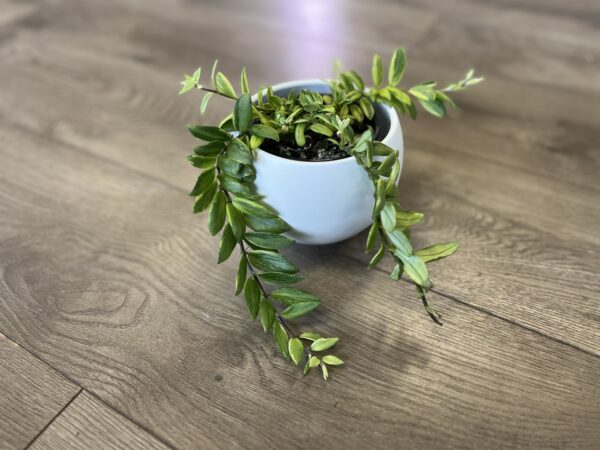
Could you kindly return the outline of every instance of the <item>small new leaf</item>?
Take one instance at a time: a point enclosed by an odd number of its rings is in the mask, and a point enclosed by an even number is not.
[[[406,54],[404,48],[399,48],[394,51],[391,59],[389,68],[388,79],[390,85],[395,86],[400,82],[403,76],[406,62]]]
[[[304,352],[304,346],[301,341],[297,338],[291,338],[288,343],[288,348],[290,356],[294,364],[298,365],[302,359]]]
[[[327,355],[322,358],[322,360],[325,364],[334,366],[338,366],[343,364],[343,360],[333,355]]]
[[[372,76],[373,82],[375,87],[379,87],[382,81],[383,71],[382,59],[380,55],[375,54],[373,58],[372,67]]]
[[[215,79],[216,88],[219,93],[230,98],[235,99],[237,96],[234,89],[232,85],[225,75],[221,72],[217,72]]]
[[[311,344],[311,349],[314,351],[323,351],[328,349],[332,347],[336,344],[339,339],[340,338],[334,337],[332,338],[322,338],[318,339]]]

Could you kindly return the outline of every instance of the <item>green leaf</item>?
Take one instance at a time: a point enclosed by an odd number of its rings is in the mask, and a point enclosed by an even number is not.
[[[277,217],[277,214],[269,207],[261,203],[249,199],[238,197],[232,199],[235,206],[241,211],[248,215],[267,219]]]
[[[382,59],[380,55],[376,54],[373,56],[372,69],[372,79],[375,87],[377,87],[381,84],[382,80],[383,72],[383,68]]]
[[[208,225],[209,231],[213,236],[217,234],[223,227],[225,221],[226,211],[226,205],[227,201],[225,196],[223,192],[219,191],[214,198],[209,211]]]
[[[413,95],[416,99],[427,101],[431,101],[435,100],[435,92],[430,86],[421,84],[422,85],[417,85],[409,89],[409,93]]]
[[[187,128],[193,136],[199,139],[210,142],[211,141],[227,141],[231,139],[231,135],[221,129],[217,127],[211,126],[207,126],[191,125]]]
[[[222,172],[219,176],[220,185],[225,191],[239,195],[248,196],[252,194],[251,188],[237,179],[228,175]]]
[[[197,155],[205,157],[216,157],[222,152],[225,147],[225,141],[213,141],[204,145],[195,147],[193,151]]]
[[[361,97],[359,101],[360,108],[361,108],[364,114],[368,119],[372,119],[374,117],[375,111],[373,105],[369,99],[365,97]]]
[[[217,69],[216,71],[218,64],[218,60],[215,60],[212,67],[211,74],[211,79],[213,86],[216,86],[216,77]]]
[[[244,142],[237,138],[233,138],[227,147],[226,156],[231,159],[245,165],[253,165],[253,158],[251,153],[249,149]]]
[[[382,244],[377,252],[369,263],[367,268],[371,269],[377,266],[384,256],[385,254],[385,246]]]
[[[302,123],[298,123],[295,127],[294,132],[296,144],[300,147],[303,147],[305,144],[305,133],[306,123],[304,122]]]
[[[215,178],[216,170],[207,170],[200,175],[197,180],[192,190],[189,195],[192,196],[197,196],[207,191],[215,182]]]
[[[407,211],[396,211],[396,226],[400,228],[407,228],[416,224],[422,221],[425,215],[419,212]]]
[[[388,77],[389,84],[395,86],[400,82],[403,76],[406,62],[406,56],[404,48],[397,48],[394,52],[391,59],[389,68]]]
[[[255,279],[251,277],[246,282],[244,288],[244,293],[246,304],[252,320],[255,320],[258,314],[260,308],[261,300],[261,293],[258,284]]]
[[[215,157],[207,157],[195,155],[188,155],[188,159],[193,166],[202,170],[211,169],[216,166],[217,158]]]
[[[321,337],[318,333],[310,332],[303,332],[299,337],[303,339],[314,341],[321,338]]]
[[[345,73],[345,75],[350,78],[350,79],[358,91],[363,91],[365,87],[364,83],[362,79],[358,73],[355,71],[351,70]]]
[[[287,333],[283,327],[279,322],[275,321],[273,328],[273,333],[274,339],[278,348],[285,358],[289,358],[290,354],[288,350],[288,337]]]
[[[386,189],[386,195],[390,195],[394,193],[397,186],[398,177],[400,173],[401,165],[397,158],[394,163],[387,182]]]
[[[251,149],[255,149],[259,148],[262,144],[264,140],[264,138],[258,136],[252,135],[251,134],[249,143]]]
[[[208,189],[198,196],[196,197],[193,209],[194,214],[204,211],[212,202],[216,192],[217,188],[216,182],[213,182]]]
[[[271,295],[273,298],[281,303],[289,306],[297,303],[306,302],[314,302],[319,303],[320,299],[317,297],[306,291],[295,288],[286,287],[278,289],[271,293]]]
[[[311,361],[307,360],[304,366],[303,373],[304,376],[308,375],[311,369],[310,366],[310,362]]]
[[[398,154],[396,151],[392,151],[382,162],[378,168],[378,174],[382,176],[388,176],[392,175],[390,172],[394,164],[398,159]]]
[[[396,209],[393,203],[388,201],[383,208],[380,214],[382,226],[386,232],[391,232],[396,226]]]
[[[234,89],[232,85],[225,75],[221,72],[217,72],[215,79],[216,88],[218,92],[228,97],[232,98],[236,98],[237,96]]]
[[[198,68],[192,76],[185,74],[184,77],[184,81],[181,82],[182,87],[179,92],[179,96],[187,92],[196,87],[199,81],[201,74],[201,68]]]
[[[267,249],[280,249],[288,246],[294,243],[295,241],[286,237],[282,235],[260,232],[251,232],[246,234],[246,239],[251,243],[259,247]]]
[[[327,381],[329,374],[327,366],[324,364],[322,362],[320,366],[321,368],[324,380]]]
[[[294,362],[297,366],[302,359],[304,354],[304,346],[301,341],[297,338],[293,338],[289,340],[288,345],[289,354],[293,362]]]
[[[243,289],[246,281],[247,271],[247,263],[246,259],[243,255],[240,259],[236,276],[236,282],[235,295],[238,295]]]
[[[268,284],[275,285],[281,285],[297,283],[303,279],[303,277],[297,274],[291,274],[279,272],[264,272],[260,274],[261,280]]]
[[[310,368],[314,368],[318,366],[320,363],[321,362],[319,358],[315,356],[311,356],[309,363]]]
[[[451,255],[455,253],[459,248],[459,243],[454,241],[454,242],[436,244],[416,251],[415,254],[421,258],[425,263],[441,259]]]
[[[232,177],[237,179],[241,178],[242,174],[242,170],[244,166],[238,162],[231,159],[225,156],[218,157],[218,165],[222,172]]]
[[[236,245],[236,241],[230,226],[228,224],[224,229],[220,243],[219,247],[218,260],[218,264],[228,259]]]
[[[281,255],[275,252],[263,250],[257,250],[247,255],[251,265],[261,270],[269,272],[269,271],[289,273],[297,273],[298,269],[290,262]]]
[[[227,203],[226,208],[226,215],[234,237],[236,242],[239,242],[242,238],[244,234],[245,228],[245,221],[244,217],[240,211],[231,203]]]
[[[435,116],[439,118],[442,118],[446,116],[446,110],[445,106],[443,102],[439,100],[427,101],[419,99],[420,103],[426,111]]]
[[[323,351],[328,349],[332,347],[338,342],[339,338],[335,337],[331,338],[322,338],[318,339],[311,344],[311,349],[314,351]]]
[[[282,312],[281,316],[286,319],[293,319],[301,316],[306,314],[310,312],[319,306],[319,302],[302,302],[291,305]]]
[[[408,256],[403,253],[399,252],[393,253],[401,260],[404,266],[404,271],[416,284],[420,286],[424,286],[428,280],[428,273],[426,265],[420,257],[415,255]]]
[[[267,299],[263,297],[260,302],[260,308],[259,308],[261,323],[265,332],[269,331],[272,327],[274,323],[276,315],[276,312],[274,308],[271,304]]]
[[[210,92],[209,92],[205,94],[202,100],[200,107],[200,114],[204,114],[207,108],[209,102],[214,93]]]
[[[393,246],[400,252],[406,255],[412,255],[412,247],[409,240],[404,232],[396,228],[390,232],[386,232],[388,239]]]
[[[277,131],[273,128],[269,126],[261,124],[255,124],[250,129],[250,133],[253,135],[269,139],[276,141],[279,141],[279,135]]]
[[[379,178],[376,183],[375,204],[373,213],[375,217],[380,213],[384,206],[386,201],[385,196],[386,198],[386,190],[387,184],[385,179]]]
[[[323,363],[328,364],[326,365],[338,366],[343,364],[343,360],[333,355],[327,355],[322,358]]]
[[[367,254],[369,252],[373,249],[376,239],[378,235],[379,225],[377,221],[378,220],[374,220],[369,230],[369,231],[366,244],[366,250]]]
[[[247,216],[246,221],[249,227],[255,231],[264,232],[275,233],[279,234],[290,230],[290,226],[284,221],[280,217],[263,218],[252,216]]]
[[[324,125],[317,123],[312,123],[314,124],[310,125],[309,129],[319,134],[324,135],[330,137],[333,135],[333,131],[331,129]]]
[[[246,67],[243,67],[242,72],[241,70],[240,82],[241,90],[243,94],[249,94],[250,90],[246,71]]]
[[[393,270],[390,274],[390,278],[396,281],[397,281],[401,278],[403,271],[403,266],[402,268],[401,264],[396,264],[396,265]]]
[[[234,108],[233,118],[233,122],[235,129],[243,133],[247,130],[251,121],[252,113],[252,104],[251,100],[250,95],[246,93],[239,97],[235,103]]]

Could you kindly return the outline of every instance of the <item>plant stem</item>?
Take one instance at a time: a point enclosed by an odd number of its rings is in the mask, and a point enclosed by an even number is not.
[[[224,97],[230,99],[237,100],[237,98],[222,93],[214,89],[204,87],[203,85],[200,89],[204,91],[212,93],[223,96]]]

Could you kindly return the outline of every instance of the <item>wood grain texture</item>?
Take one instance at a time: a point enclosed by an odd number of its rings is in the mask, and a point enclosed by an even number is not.
[[[0,333],[0,449],[13,449],[24,448],[68,403],[79,391],[79,387],[69,381],[57,372],[38,360],[24,349]]]
[[[143,431],[127,422],[113,436],[106,433],[122,414],[176,448],[595,448],[600,440],[600,272],[599,133],[597,125],[600,63],[598,5],[594,2],[432,1],[307,1],[292,11],[282,2],[119,0],[88,2],[54,0],[38,2],[5,1],[0,16],[0,266],[0,330],[106,402],[82,395],[40,436],[39,445],[61,447],[105,441],[116,448],[142,443]],[[175,96],[180,73],[220,58],[222,71],[232,75],[246,65],[253,87],[292,78],[328,76],[333,57],[368,74],[372,52],[389,53],[397,44],[409,47],[408,83],[432,77],[453,81],[472,63],[487,79],[483,85],[459,98],[462,109],[443,122],[423,115],[417,122],[402,121],[407,145],[399,199],[405,206],[426,212],[428,220],[412,235],[418,244],[458,238],[464,247],[453,259],[431,267],[437,293],[430,298],[448,321],[442,329],[429,322],[407,283],[393,283],[382,270],[365,271],[364,234],[327,248],[297,247],[289,255],[302,268],[310,288],[323,298],[323,307],[300,325],[342,337],[338,354],[348,362],[327,385],[316,377],[303,378],[275,352],[271,342],[248,319],[241,301],[232,296],[233,262],[215,266],[217,242],[205,232],[206,219],[191,216],[188,191],[196,174],[183,158],[194,144],[183,128],[188,121],[216,122],[231,109],[229,103],[215,101],[206,117],[197,119],[198,98]]]
[[[122,449],[141,450],[150,449],[163,450],[168,448],[150,435],[122,416],[116,413],[91,395],[84,391],[68,406],[36,440],[30,448],[39,450],[46,449],[66,450],[95,449],[117,450]]]
[[[231,295],[235,264],[213,265],[217,245],[204,232],[205,221],[186,214],[189,204],[180,191],[97,157],[45,141],[21,131],[3,129],[1,150],[8,171],[1,188],[18,194],[0,202],[0,211],[12,210],[10,228],[19,231],[0,248],[4,276],[1,291],[5,300],[0,325],[94,393],[174,446],[185,448],[205,447],[359,447],[384,448],[391,444],[425,448],[474,448],[484,441],[491,446],[592,447],[600,437],[599,377],[600,359],[438,296],[432,297],[449,323],[442,329],[429,322],[407,285],[393,283],[381,272],[366,272],[360,262],[322,248],[300,247],[291,252],[317,294],[327,300],[317,316],[304,321],[304,326],[342,337],[338,354],[349,362],[327,385],[317,377],[304,378],[276,353],[271,342],[247,318],[242,302]],[[31,152],[15,151],[26,144]],[[42,156],[48,151],[54,156],[50,161]],[[31,189],[43,182],[44,190]]]

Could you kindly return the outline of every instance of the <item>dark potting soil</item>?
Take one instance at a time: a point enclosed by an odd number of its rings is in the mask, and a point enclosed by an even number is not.
[[[289,159],[309,162],[330,161],[346,158],[350,156],[347,152],[328,140],[321,135],[310,131],[305,132],[305,145],[302,147],[298,147],[293,136],[289,137],[284,137],[278,142],[268,139],[264,141],[260,148],[274,155]],[[365,123],[359,128],[354,128],[355,133],[358,135],[367,130],[368,125],[372,128],[377,139],[378,128],[373,120]]]

